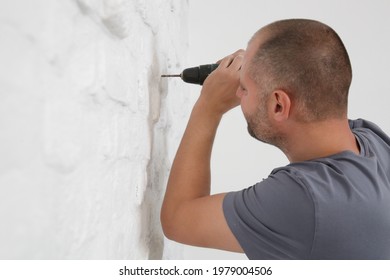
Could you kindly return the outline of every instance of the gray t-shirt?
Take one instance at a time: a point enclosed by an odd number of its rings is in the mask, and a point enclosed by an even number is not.
[[[223,202],[224,215],[230,228],[249,259],[390,259],[390,139],[376,124],[361,119],[350,122],[350,126],[360,146],[361,154],[356,155],[348,150],[328,157],[290,164],[273,170],[269,177],[251,187],[241,191],[228,193]]]

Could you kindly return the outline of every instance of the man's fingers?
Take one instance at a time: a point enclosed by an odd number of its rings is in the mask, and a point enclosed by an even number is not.
[[[243,54],[238,54],[233,60],[230,66],[229,67],[237,71],[240,70],[243,62]]]
[[[240,49],[241,50],[238,50],[232,54],[227,56],[224,58],[216,62],[221,66],[219,67],[225,68],[229,67],[234,61],[236,57],[240,56],[242,57],[244,53],[244,50]],[[242,60],[242,59],[243,58],[239,59]]]

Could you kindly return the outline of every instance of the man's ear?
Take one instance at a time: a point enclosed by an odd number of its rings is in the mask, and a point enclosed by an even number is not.
[[[269,104],[269,112],[275,121],[283,121],[288,119],[290,115],[291,104],[291,100],[289,96],[285,91],[281,90],[275,90],[271,95],[271,96]]]

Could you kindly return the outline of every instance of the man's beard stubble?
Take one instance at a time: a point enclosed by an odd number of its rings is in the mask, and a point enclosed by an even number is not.
[[[272,127],[267,114],[266,111],[265,105],[260,105],[254,116],[245,116],[247,123],[247,129],[249,134],[254,138],[264,143],[270,144],[282,149],[284,141],[282,136]]]

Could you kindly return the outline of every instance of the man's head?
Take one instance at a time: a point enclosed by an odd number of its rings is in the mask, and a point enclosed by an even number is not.
[[[283,138],[269,122],[270,107],[274,111],[283,106],[283,102],[287,102],[288,111],[284,113],[283,117],[288,117],[298,122],[311,122],[335,119],[346,118],[348,93],[352,77],[352,70],[347,52],[339,36],[328,26],[317,21],[302,19],[291,19],[278,21],[266,26],[258,31],[249,42],[244,61],[241,78],[242,88],[251,83],[252,89],[256,86],[257,94],[257,108],[243,108],[247,105],[242,103],[244,114],[248,122],[248,128],[252,136],[269,143],[278,145]],[[273,107],[269,102],[274,102]]]

